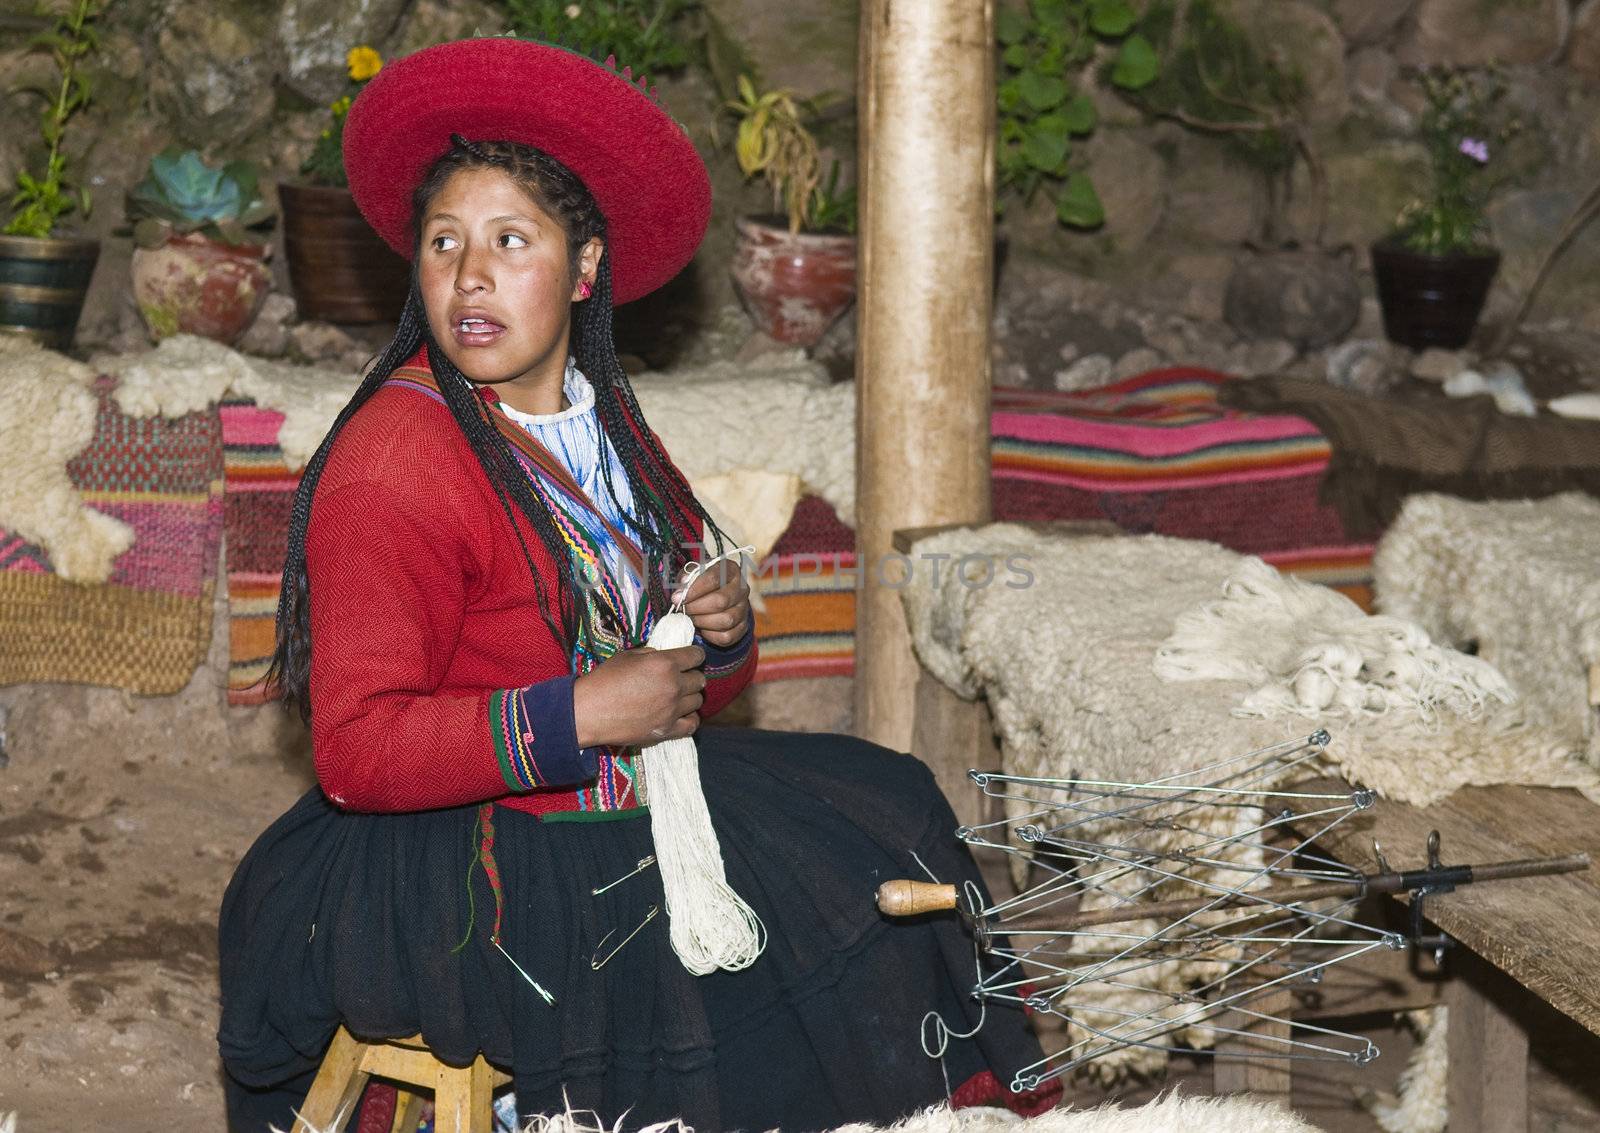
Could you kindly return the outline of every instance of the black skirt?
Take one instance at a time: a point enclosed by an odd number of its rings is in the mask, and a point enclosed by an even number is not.
[[[954,1033],[976,1023],[974,944],[952,913],[893,923],[876,912],[873,892],[885,878],[925,876],[917,857],[942,881],[982,883],[967,851],[953,836],[957,821],[923,763],[852,737],[712,727],[697,734],[704,789],[732,887],[760,914],[769,938],[763,955],[746,971],[692,976],[671,949],[659,871],[652,867],[594,896],[653,852],[648,818],[639,811],[603,821],[544,821],[505,807],[495,808],[495,852],[504,892],[503,946],[555,1000],[548,1005],[489,940],[496,904],[477,855],[476,807],[398,815],[359,815],[338,811],[315,788],[261,836],[233,877],[221,910],[222,1056],[230,1076],[249,1087],[268,1087],[302,1076],[318,1063],[338,1023],[368,1039],[421,1034],[440,1059],[464,1065],[478,1052],[511,1071],[521,1113],[588,1108],[630,1127],[679,1117],[702,1133],[734,1129],[804,1131],[858,1121],[886,1122],[944,1098],[948,1090],[989,1069],[1003,1082],[1041,1054],[1020,1012],[991,1009],[974,1039],[951,1041],[942,1066],[923,1052],[923,1016],[937,1011]],[[638,933],[597,970],[591,962],[640,926]]]

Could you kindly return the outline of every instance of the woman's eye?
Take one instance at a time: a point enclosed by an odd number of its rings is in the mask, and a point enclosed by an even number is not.
[[[520,248],[528,246],[527,239],[516,233],[507,232],[500,235],[500,243],[502,247],[513,248]]]
[[[438,235],[431,242],[432,246],[435,251],[447,251],[453,249],[456,245],[454,238],[447,235]]]

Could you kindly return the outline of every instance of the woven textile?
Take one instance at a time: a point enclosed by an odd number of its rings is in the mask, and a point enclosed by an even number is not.
[[[68,464],[68,475],[88,506],[127,523],[136,532],[132,546],[117,558],[105,584],[75,584],[57,577],[44,551],[0,529],[0,684],[31,682],[77,682],[111,686],[151,695],[180,691],[203,660],[209,645],[212,617],[211,600],[222,517],[220,428],[215,414],[203,411],[176,418],[131,418],[121,413],[112,397],[114,381],[102,378],[96,383],[97,415],[94,436],[88,447]]]
[[[277,441],[284,414],[260,408],[250,401],[228,400],[219,406],[226,484],[223,513],[227,545],[227,580],[230,614],[228,701],[232,704],[258,704],[268,699],[260,681],[265,676],[274,645],[276,609],[286,551],[290,511],[300,476],[288,470]]]
[[[1191,367],[1157,371],[1095,390],[1069,393],[1003,389],[993,391],[993,516],[1005,520],[1103,519],[1129,531],[1211,540],[1238,552],[1258,555],[1279,568],[1340,589],[1364,605],[1370,601],[1371,541],[1347,539],[1337,512],[1317,499],[1330,454],[1328,443],[1309,421],[1289,415],[1259,415],[1223,406],[1218,395],[1228,376]],[[237,704],[260,701],[259,680],[272,650],[273,622],[295,477],[285,467],[274,440],[281,415],[234,401],[221,407],[228,474],[229,593],[232,612],[230,699]],[[754,680],[850,674],[853,670],[855,544],[853,531],[820,496],[806,496],[759,572],[766,609],[755,616],[761,656]]]
[[[1330,454],[1328,443],[1310,422],[1290,415],[1259,415],[1224,407],[1218,398],[1228,376],[1194,368],[1173,368],[1141,375],[1097,390],[1066,393],[996,388],[992,404],[992,509],[996,521],[1110,520],[1126,531],[1208,540],[1239,552],[1258,555],[1280,569],[1343,591],[1365,607],[1370,605],[1372,542],[1347,538],[1337,512],[1317,499]],[[763,568],[766,609],[755,621],[762,652],[756,682],[802,676],[847,675],[853,671],[855,548],[853,533],[823,500],[807,497]]]

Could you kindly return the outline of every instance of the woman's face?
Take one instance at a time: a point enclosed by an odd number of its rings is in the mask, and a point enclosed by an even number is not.
[[[530,402],[530,393],[554,394],[554,409],[560,406],[561,379],[568,354],[571,303],[579,298],[580,282],[595,278],[602,247],[598,239],[589,241],[580,254],[576,279],[569,263],[567,237],[560,225],[528,196],[508,174],[492,168],[471,168],[453,174],[430,204],[422,222],[419,267],[421,292],[432,335],[458,369],[474,382],[506,386],[497,392],[509,403],[536,412],[550,411],[549,396]]]

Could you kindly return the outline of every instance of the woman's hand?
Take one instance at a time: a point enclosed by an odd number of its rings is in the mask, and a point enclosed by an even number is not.
[[[733,647],[743,638],[750,618],[749,589],[738,563],[729,559],[714,564],[696,577],[688,589],[682,610],[692,619],[698,633],[708,644],[721,648]]]
[[[667,650],[637,649],[619,652],[573,682],[574,716],[579,746],[649,746],[667,739],[687,737],[697,729],[706,679],[699,667],[704,662],[704,651],[696,644]]]

